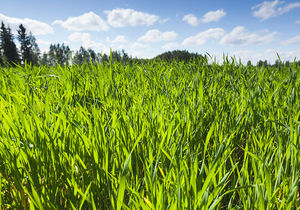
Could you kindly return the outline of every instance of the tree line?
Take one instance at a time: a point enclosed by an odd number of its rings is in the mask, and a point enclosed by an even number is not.
[[[51,44],[48,52],[41,53],[35,38],[32,33],[27,31],[23,24],[20,24],[18,28],[16,37],[11,33],[11,28],[2,22],[0,30],[0,66],[8,66],[25,65],[25,63],[35,65],[39,65],[54,66],[59,65],[63,66],[68,65],[80,65],[84,63],[103,63],[115,61],[126,64],[135,63],[141,63],[148,59],[144,59],[134,58],[128,55],[124,50],[120,51],[111,51],[110,55],[98,53],[91,49],[85,49],[82,45],[78,51],[72,52],[68,46],[64,44]],[[179,61],[188,62],[192,60],[198,61],[205,57],[196,53],[191,53],[185,50],[175,50],[163,53],[153,58],[153,60],[162,60],[170,62],[174,60]],[[272,65],[265,61],[260,60],[256,64],[256,66],[274,66],[278,67],[280,65],[290,66],[292,64],[288,61],[282,62],[278,60]],[[15,43],[15,37],[20,44],[19,49]],[[251,61],[247,61],[247,66],[252,65]],[[300,65],[300,61],[299,60],[296,64]]]
[[[139,59],[130,57],[124,50],[120,51],[111,51],[110,55],[98,53],[91,49],[85,49],[82,45],[78,51],[72,52],[69,46],[64,44],[56,43],[58,44],[51,44],[48,52],[41,53],[35,38],[32,33],[27,31],[23,24],[19,25],[16,36],[13,35],[9,26],[6,26],[2,21],[0,31],[0,66],[8,66],[25,65],[25,63],[35,65],[41,65],[54,66],[61,65],[61,66],[88,63],[103,63],[111,61],[116,61],[124,63],[135,62]],[[20,44],[18,49],[14,39],[16,38]]]

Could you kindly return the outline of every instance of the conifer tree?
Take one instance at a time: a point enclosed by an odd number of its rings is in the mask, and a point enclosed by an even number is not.
[[[2,52],[2,56],[7,60],[10,65],[13,65],[18,64],[19,58],[18,51],[17,53],[17,48],[14,42],[14,37],[12,33],[10,28],[5,26],[5,25],[2,21],[0,31],[0,48]]]
[[[18,39],[21,45],[20,49],[21,55],[22,64],[26,63],[24,62],[35,64],[33,65],[37,65],[38,63],[38,59],[40,52],[40,51],[37,44],[36,43],[35,38],[31,33],[27,34],[26,29],[21,23],[19,26],[18,35]]]

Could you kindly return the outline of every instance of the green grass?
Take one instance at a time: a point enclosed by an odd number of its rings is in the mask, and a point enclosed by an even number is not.
[[[0,68],[0,209],[44,209],[189,209],[300,209],[299,181],[300,171],[299,141],[300,137],[300,68],[295,64],[291,67],[262,67],[244,66],[233,61],[228,61],[221,65],[211,64],[151,62],[138,65],[123,65],[118,63],[102,65],[88,65],[65,67],[20,67]]]

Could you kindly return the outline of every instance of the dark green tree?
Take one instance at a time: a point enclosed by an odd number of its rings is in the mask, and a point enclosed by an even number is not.
[[[48,57],[48,53],[46,52],[44,52],[41,57],[39,62],[41,63],[39,64],[44,66],[49,65]]]
[[[290,67],[290,62],[288,61],[286,61],[285,64],[286,67]]]
[[[264,64],[265,63],[261,60],[260,59],[257,63],[258,68],[259,67],[262,67]]]
[[[104,53],[105,54],[101,55],[101,61],[102,63],[109,62],[109,57]]]
[[[252,64],[250,60],[248,60],[247,65],[247,66],[251,66]]]
[[[5,58],[9,64],[15,66],[13,65],[18,64],[19,60],[19,57],[16,45],[14,42],[14,37],[9,26],[7,28],[3,22],[1,23],[0,34],[0,46],[2,53],[2,57],[6,57]]]
[[[32,63],[33,65],[37,65],[38,63],[40,52],[40,51],[35,38],[31,33],[27,34],[26,29],[21,23],[19,26],[18,35],[18,37],[17,37],[20,43],[21,63],[24,64],[26,60],[27,63]]]
[[[170,62],[175,60],[177,61],[181,61],[188,62],[192,60],[196,60],[200,58],[202,58],[204,57],[196,53],[191,53],[185,50],[175,50],[173,51],[169,51],[161,54],[155,57],[155,59],[160,60],[162,60]]]
[[[58,64],[62,66],[67,65],[69,65],[70,60],[71,56],[71,51],[69,46],[62,44],[57,43],[59,44],[51,44],[50,47],[48,55],[48,61],[49,65],[54,66],[55,66]]]
[[[80,65],[84,63],[88,63],[92,62],[93,63],[97,63],[98,61],[97,55],[94,50],[90,49],[90,48],[86,50],[85,48],[81,46],[78,52],[77,50],[73,58],[73,64],[80,64]]]
[[[278,68],[280,65],[280,60],[276,59],[274,66]]]
[[[97,63],[98,61],[97,55],[95,51],[89,48],[88,51],[89,56],[89,60],[93,63]]]

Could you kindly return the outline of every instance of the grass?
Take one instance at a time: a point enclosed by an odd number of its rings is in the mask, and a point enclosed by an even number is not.
[[[85,64],[80,66],[62,67],[25,67],[3,68],[0,71],[0,209],[7,209],[137,209],[300,209],[299,181],[300,171],[299,159],[300,119],[300,68],[295,64],[290,67],[264,67],[244,66],[234,61],[228,61],[221,65],[191,62],[186,64],[178,62],[147,62],[137,65],[123,65],[119,63],[110,63],[95,65]]]

